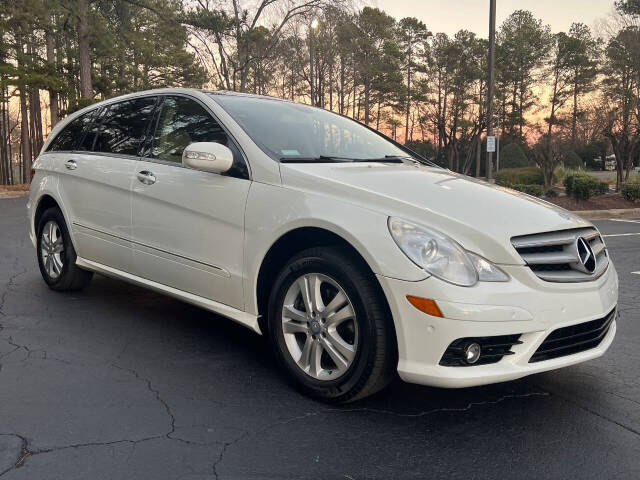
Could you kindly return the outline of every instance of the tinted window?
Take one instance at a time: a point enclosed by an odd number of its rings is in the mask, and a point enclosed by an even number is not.
[[[77,144],[81,138],[85,128],[91,123],[95,110],[87,113],[70,122],[56,137],[51,143],[46,151],[71,151],[75,149]]]
[[[221,127],[201,105],[190,99],[183,97],[166,97],[161,108],[157,126],[153,140],[150,156],[161,160],[182,163],[182,153],[185,147],[194,142],[214,142],[228,145],[227,135]]]
[[[95,117],[93,122],[88,128],[80,144],[77,148],[77,150],[84,151],[92,151],[93,145],[96,135],[100,128],[104,114],[106,110],[105,108],[101,108],[95,113]]]
[[[93,151],[100,152],[133,155],[137,155],[140,144],[145,135],[147,124],[153,112],[156,97],[143,97],[109,105],[102,117],[101,125],[93,144]]]

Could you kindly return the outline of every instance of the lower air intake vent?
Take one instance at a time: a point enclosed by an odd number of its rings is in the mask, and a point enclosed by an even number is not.
[[[579,324],[561,328],[554,331],[546,338],[528,362],[532,363],[552,359],[585,351],[597,347],[608,332],[611,325],[615,318],[616,311],[614,310],[603,318]]]
[[[469,366],[492,364],[500,361],[505,356],[515,354],[511,350],[512,346],[523,343],[519,340],[520,334],[484,337],[461,338],[452,342],[447,349],[440,360],[439,364],[443,366],[470,367]],[[477,343],[480,347],[480,354],[478,359],[471,363],[465,360],[465,351],[468,346]]]

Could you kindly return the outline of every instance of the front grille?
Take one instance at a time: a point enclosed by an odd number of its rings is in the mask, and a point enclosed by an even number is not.
[[[615,309],[603,318],[579,324],[561,328],[554,331],[545,339],[530,359],[529,363],[537,362],[552,359],[585,351],[597,347],[606,335],[615,318],[616,313]]]
[[[595,280],[605,272],[609,263],[608,254],[602,237],[595,228],[589,227],[513,237],[510,241],[528,267],[541,279],[550,282],[582,282]],[[595,265],[585,264],[584,259],[587,258],[582,251],[582,258],[579,244],[580,238],[588,245],[595,259]]]
[[[512,346],[523,343],[519,340],[520,334],[484,337],[462,338],[455,340],[450,344],[440,360],[439,364],[443,366],[470,366],[491,364],[499,362],[505,356],[515,354],[511,350]],[[464,359],[464,350],[470,343],[478,343],[481,348],[481,355],[477,362],[473,364],[468,364]]]

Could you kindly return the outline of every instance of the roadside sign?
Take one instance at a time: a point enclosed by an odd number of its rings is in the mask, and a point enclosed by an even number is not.
[[[496,137],[494,136],[488,136],[486,137],[487,141],[487,152],[492,153],[492,152],[496,152]]]

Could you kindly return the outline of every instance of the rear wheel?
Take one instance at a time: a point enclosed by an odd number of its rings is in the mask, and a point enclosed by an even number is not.
[[[93,273],[82,269],[75,264],[77,256],[69,235],[67,227],[62,214],[58,208],[53,207],[46,210],[39,219],[37,230],[37,247],[38,261],[42,277],[49,287],[57,291],[77,290],[86,286],[92,278]]]
[[[393,377],[395,370],[395,348],[390,316],[380,288],[369,269],[345,249],[333,247],[308,249],[293,257],[282,270],[275,283],[270,297],[268,326],[272,345],[280,361],[295,383],[308,394],[327,401],[340,402],[354,401],[384,388]]]

